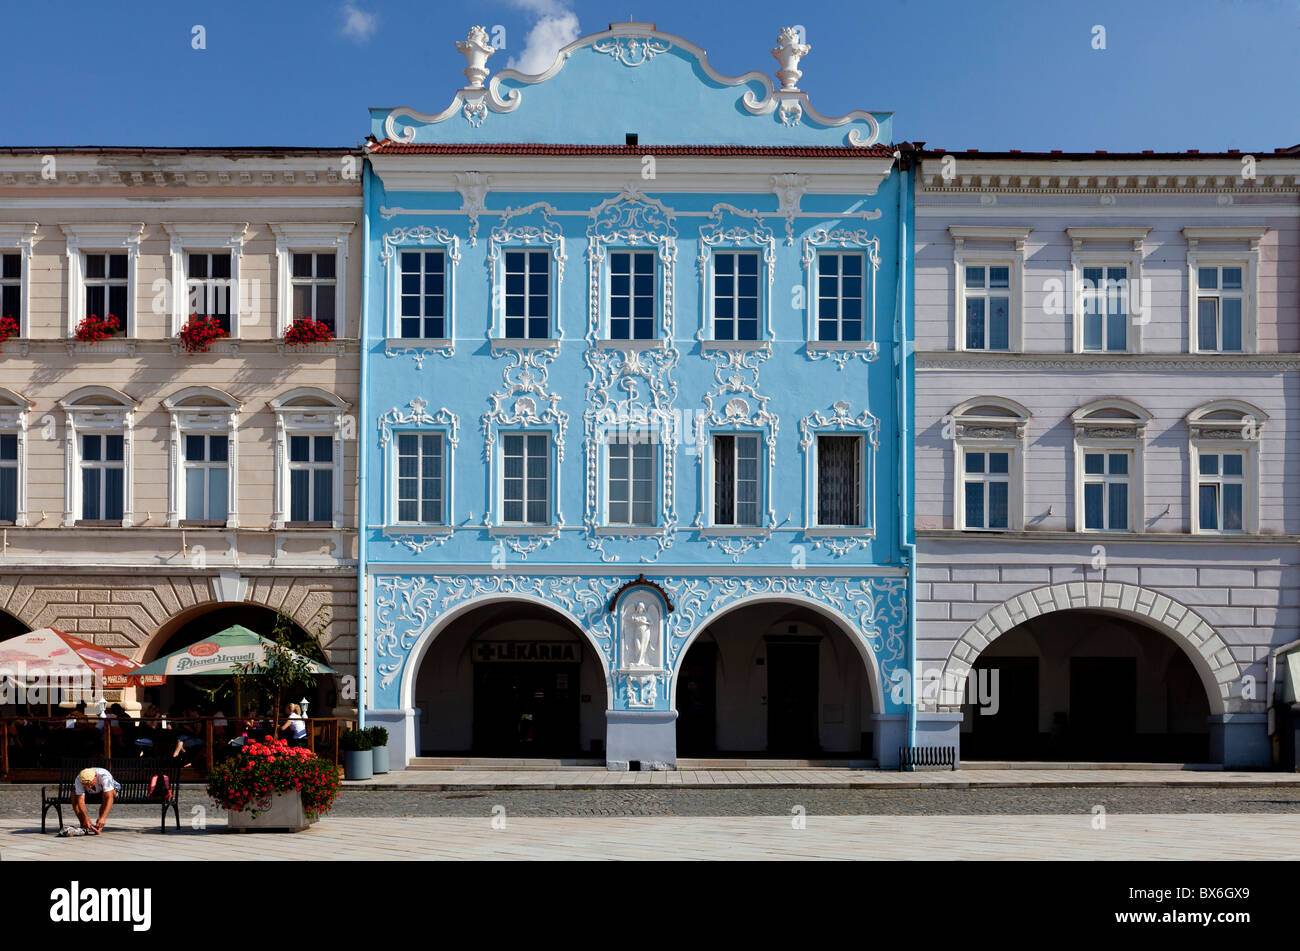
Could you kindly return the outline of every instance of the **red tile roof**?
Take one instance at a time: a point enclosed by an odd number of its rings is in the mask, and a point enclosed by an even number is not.
[[[789,146],[683,145],[595,145],[520,143],[402,143],[386,139],[366,145],[370,154],[469,154],[586,155],[695,155],[740,157],[753,156],[835,158],[876,157],[893,157],[893,147],[880,144],[867,147],[841,146]]]

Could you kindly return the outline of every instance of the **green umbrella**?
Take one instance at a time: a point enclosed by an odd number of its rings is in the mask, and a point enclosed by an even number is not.
[[[243,673],[242,665],[256,665],[265,663],[269,651],[277,648],[275,643],[240,625],[234,625],[203,640],[157,659],[151,663],[130,672],[127,677],[145,677],[153,675],[178,676],[230,675]],[[334,674],[334,669],[290,650],[291,656],[304,660],[313,674]]]

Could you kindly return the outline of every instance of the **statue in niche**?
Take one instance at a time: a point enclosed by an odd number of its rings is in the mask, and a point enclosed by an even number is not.
[[[623,640],[623,653],[628,669],[647,669],[657,667],[657,636],[660,620],[657,605],[649,605],[645,599],[639,599],[624,609]]]

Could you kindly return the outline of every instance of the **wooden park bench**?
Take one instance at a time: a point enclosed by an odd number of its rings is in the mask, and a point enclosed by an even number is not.
[[[176,826],[179,830],[180,763],[176,760],[156,758],[142,758],[64,757],[61,762],[60,779],[57,787],[41,787],[42,804],[41,831],[46,832],[46,817],[49,809],[54,807],[59,819],[59,829],[63,827],[62,804],[71,804],[75,794],[74,783],[79,773],[89,767],[105,768],[121,786],[113,805],[146,805],[159,806],[161,810],[161,832],[166,833],[166,814],[169,808],[174,812]],[[165,798],[149,795],[150,782],[156,776],[166,776],[170,786],[170,794]],[[99,793],[87,793],[85,798],[88,812],[91,804],[99,804],[101,797]]]

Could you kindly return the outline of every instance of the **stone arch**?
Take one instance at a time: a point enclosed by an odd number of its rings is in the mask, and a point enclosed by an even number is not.
[[[879,661],[869,644],[861,637],[852,621],[830,605],[794,593],[774,593],[745,597],[731,603],[700,620],[677,651],[670,680],[670,709],[676,710],[678,679],[682,661],[693,644],[710,625],[734,611],[762,603],[796,604],[809,609],[830,621],[854,646],[863,659],[871,694],[872,714],[885,713],[881,670]]]
[[[578,631],[599,662],[606,689],[606,710],[614,707],[613,685],[605,652],[598,640],[578,618],[563,607],[545,599],[523,593],[509,593],[475,598],[458,605],[440,616],[422,632],[408,653],[401,675],[398,695],[400,708],[407,710],[414,709],[416,688],[420,668],[437,637],[459,619],[475,610],[497,603],[524,602],[547,611],[561,618]]]
[[[1194,611],[1163,594],[1136,585],[1114,582],[1069,582],[1039,587],[1006,600],[975,621],[954,645],[944,666],[940,686],[939,709],[950,711],[960,710],[966,690],[966,679],[977,656],[997,638],[1031,618],[1065,610],[1092,609],[1130,617],[1171,638],[1188,656],[1202,681],[1213,716],[1234,711],[1230,685],[1240,677],[1240,669],[1224,639]]]

